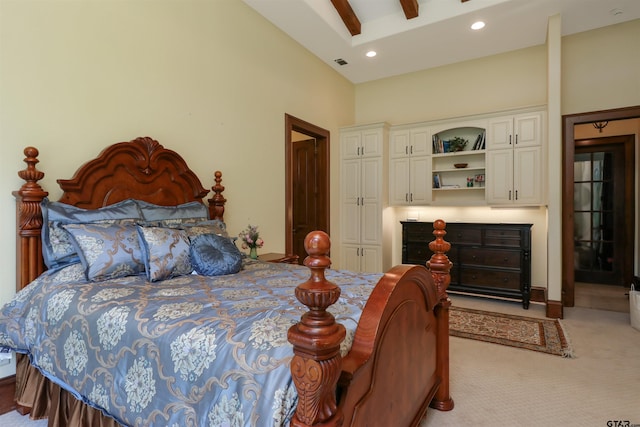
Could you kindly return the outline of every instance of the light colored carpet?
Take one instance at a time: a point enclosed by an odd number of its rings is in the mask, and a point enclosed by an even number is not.
[[[640,409],[638,389],[640,382],[640,332],[630,327],[629,313],[616,312],[575,307],[566,309],[563,324],[572,343],[577,357],[572,359],[562,358],[531,351],[454,337],[450,338],[451,395],[456,405],[452,412],[441,412],[430,409],[420,427],[457,426],[606,426],[608,420],[628,420],[631,425],[640,423]],[[493,301],[470,297],[452,296],[453,305],[514,314],[544,317],[544,306],[532,304],[529,310],[524,310],[516,303]]]
[[[452,412],[441,412],[430,409],[420,427],[501,426],[606,426],[608,420],[628,420],[631,424],[640,424],[640,395],[637,388],[640,383],[640,332],[630,327],[629,314],[617,312],[576,307],[566,308],[563,323],[578,357],[571,359],[563,358],[538,352],[460,338],[452,337],[450,343],[451,394],[456,405]],[[523,310],[521,304],[454,295],[452,299],[454,305],[490,311],[544,318],[544,306],[532,304],[529,310]],[[0,427],[46,427],[47,421],[32,421],[14,412],[0,416]]]

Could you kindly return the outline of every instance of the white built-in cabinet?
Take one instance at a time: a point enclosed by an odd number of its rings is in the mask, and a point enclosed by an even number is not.
[[[432,125],[432,205],[485,205],[485,184],[486,120],[474,120]],[[452,147],[451,143],[456,137],[467,141],[467,145],[461,150],[457,151]]]
[[[341,267],[348,270],[364,272],[383,272],[384,261],[383,240],[383,210],[388,201],[386,154],[388,150],[388,125],[384,123],[343,128],[340,132],[341,162]]]
[[[390,154],[389,181],[389,199],[391,205],[428,205],[431,200],[431,150],[432,144],[430,128],[426,127],[417,127],[413,128],[398,128],[390,132],[389,139]]]
[[[488,148],[486,156],[487,171],[486,182],[486,200],[489,205],[545,205],[546,175],[545,171],[543,135],[545,120],[543,112],[532,112],[523,114],[493,118],[489,120],[487,132]]]
[[[501,113],[486,114],[455,119],[391,126],[389,130],[389,204],[396,206],[414,205],[419,206],[435,205],[444,206],[536,206],[546,204],[546,173],[545,110],[541,108],[530,108]],[[457,137],[469,141],[463,150],[455,151],[451,144]]]

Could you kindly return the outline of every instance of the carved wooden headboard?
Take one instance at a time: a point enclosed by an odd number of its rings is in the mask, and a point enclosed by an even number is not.
[[[140,137],[128,142],[120,142],[107,147],[94,159],[87,162],[78,169],[71,179],[61,179],[57,180],[63,192],[60,202],[87,209],[93,209],[113,204],[126,199],[133,198],[160,205],[170,206],[195,201],[202,201],[209,192],[179,154],[164,147],[150,137]],[[41,236],[42,222],[41,202],[48,194],[37,182],[44,177],[44,173],[36,169],[38,151],[35,147],[27,147],[24,151],[27,168],[17,174],[26,181],[19,190],[12,192],[17,200],[17,291],[29,283],[44,271]],[[214,175],[213,197],[208,200],[209,218],[223,220],[226,199],[221,195],[225,188],[221,184],[221,172],[216,171]]]

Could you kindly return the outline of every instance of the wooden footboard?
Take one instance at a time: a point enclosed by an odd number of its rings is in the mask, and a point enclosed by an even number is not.
[[[325,309],[338,300],[340,289],[324,279],[324,269],[331,264],[327,256],[330,244],[326,234],[319,232],[311,233],[304,242],[309,255],[305,263],[312,271],[311,279],[298,287],[295,294],[301,302],[310,308],[298,324],[289,330],[289,340],[293,343],[295,356],[291,366],[293,376],[299,395],[299,402],[292,426],[332,425],[366,426],[375,420],[375,425],[417,426],[430,405],[439,410],[452,410],[453,402],[449,394],[449,353],[448,312],[450,304],[446,291],[450,280],[449,271],[451,265],[445,253],[451,246],[443,240],[445,223],[438,221],[434,224],[436,240],[429,245],[435,254],[428,264],[429,269],[422,266],[396,266],[384,275],[371,294],[359,322],[351,352],[342,360],[339,354],[339,346],[344,336],[344,330]]]

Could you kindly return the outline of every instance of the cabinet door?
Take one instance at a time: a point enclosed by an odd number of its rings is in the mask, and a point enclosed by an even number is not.
[[[360,247],[357,245],[342,245],[341,258],[341,264],[342,268],[348,270],[357,272],[360,271],[361,258],[360,255]]]
[[[489,205],[509,204],[513,203],[513,149],[501,150],[491,151],[487,153],[486,181],[485,184],[486,199]]]
[[[423,205],[431,203],[431,158],[427,156],[410,158],[410,190],[409,203],[416,205]]]
[[[390,169],[389,173],[390,177],[389,188],[389,197],[391,205],[404,205],[409,204],[410,181],[409,183],[410,175],[410,158],[404,157],[400,158],[391,159],[390,164]]]
[[[361,177],[361,159],[348,159],[342,161],[342,206],[341,210],[342,228],[342,242],[347,243],[358,244],[360,240],[360,217],[361,191],[360,187]]]
[[[512,139],[513,129],[513,119],[511,115],[507,117],[502,117],[491,119],[488,123],[486,149],[491,150],[511,148],[513,143]]]
[[[382,207],[380,197],[380,190],[382,183],[382,158],[364,158],[361,162],[361,196],[360,209],[361,207],[360,243],[365,244],[381,244],[381,239],[382,219],[381,221]]]
[[[514,117],[514,128],[515,136],[514,147],[520,147],[537,146],[541,145],[542,139],[542,113],[532,113],[520,115]]]
[[[360,242],[363,244],[375,245],[381,243],[381,237],[382,219],[381,221],[382,210],[381,205],[377,203],[366,203],[360,207],[361,220],[360,227]]]
[[[380,197],[382,181],[382,158],[366,158],[361,161],[361,176],[352,178],[360,180],[360,196],[364,203],[364,204],[381,202]]]
[[[390,156],[392,159],[395,158],[405,157],[409,155],[409,149],[410,141],[409,130],[397,130],[390,133]]]
[[[360,271],[367,273],[377,273],[382,272],[381,257],[381,247],[377,246],[364,246],[360,248],[361,262],[360,267]]]
[[[513,177],[514,195],[514,203],[528,205],[537,205],[542,204],[542,191],[545,181],[545,176],[542,172],[541,153],[541,147],[528,147],[524,148],[518,148],[514,150],[513,157],[513,167],[514,173]]]
[[[425,127],[410,129],[410,156],[425,156],[431,154],[432,148],[432,138],[431,133],[429,128]]]
[[[342,158],[346,159],[357,158],[360,156],[360,148],[362,144],[362,136],[361,132],[358,131],[354,132],[349,132],[341,134],[341,140]]]
[[[383,135],[381,129],[371,129],[367,130],[363,130],[362,133],[361,146],[361,150],[360,154],[364,157],[375,157],[382,156],[383,146]]]

